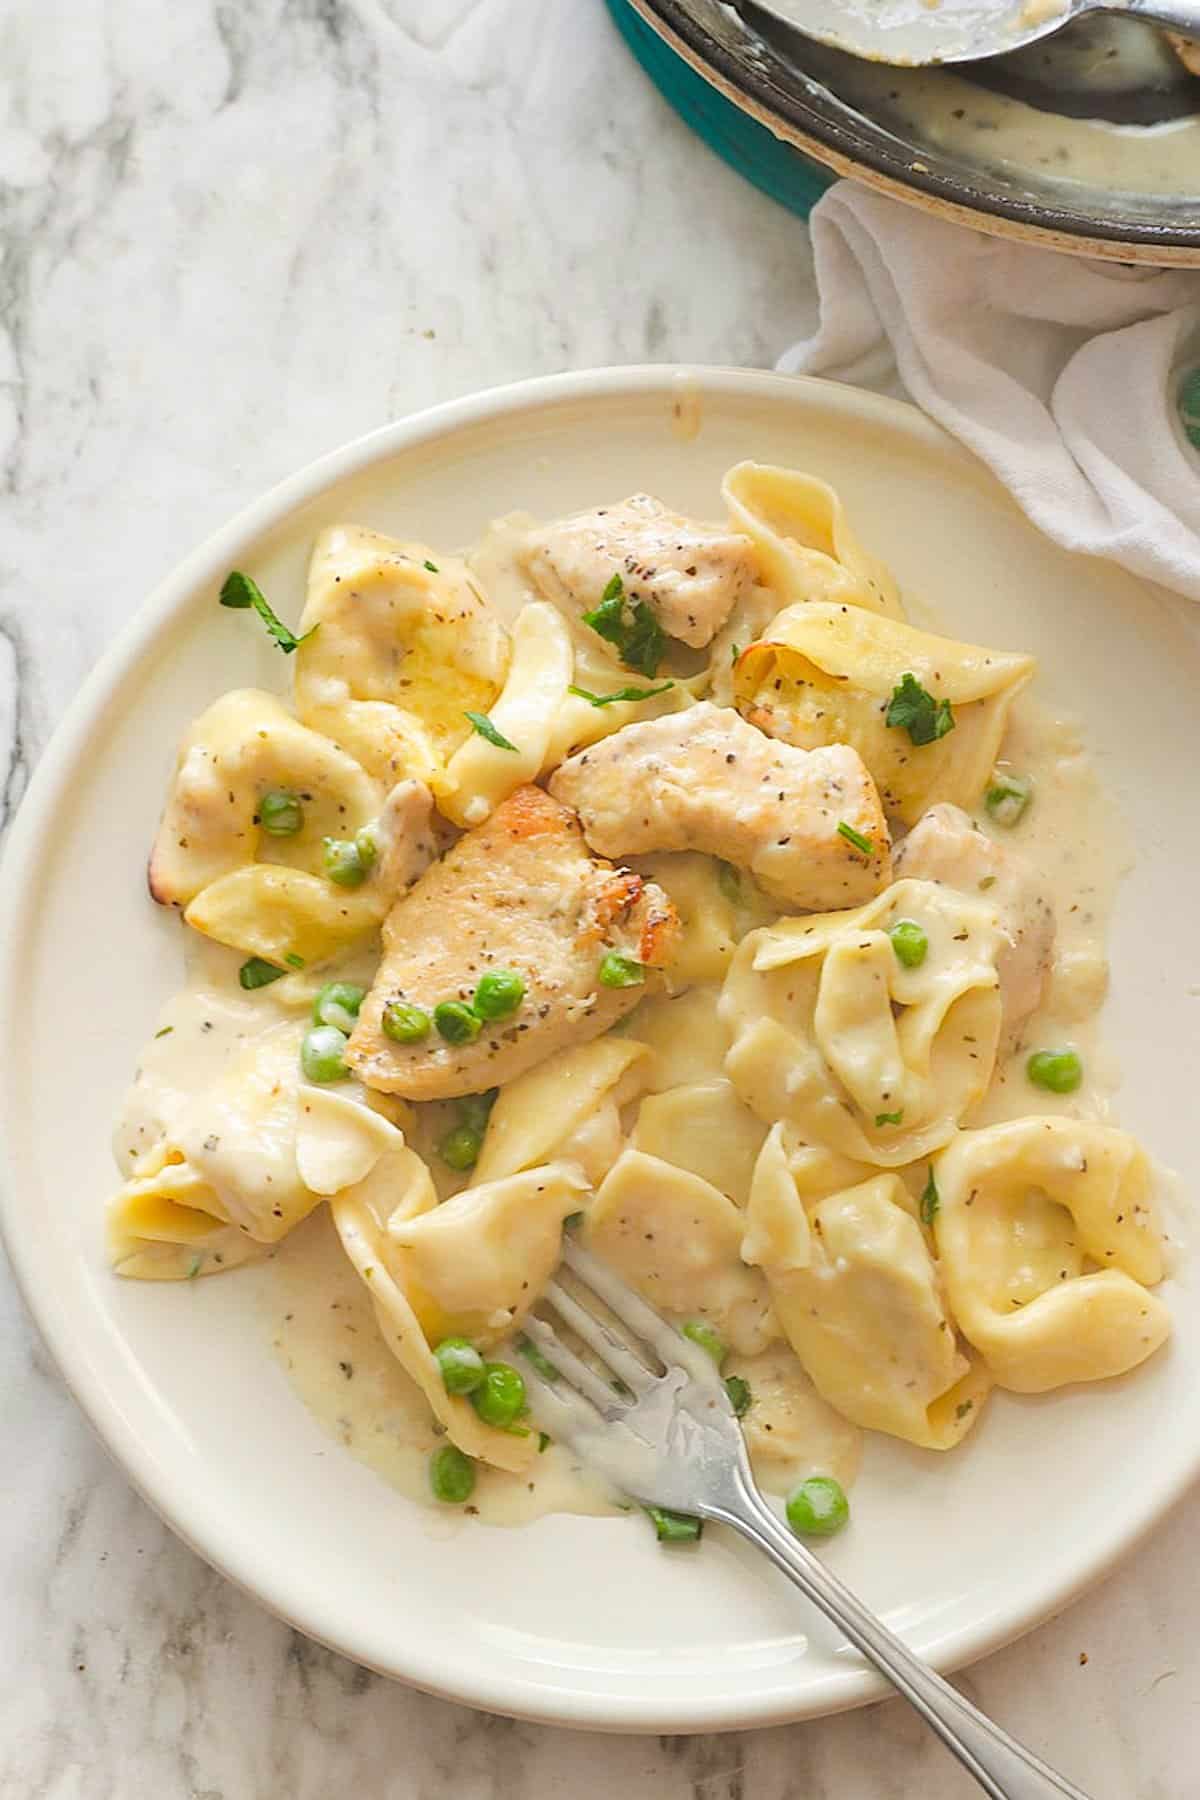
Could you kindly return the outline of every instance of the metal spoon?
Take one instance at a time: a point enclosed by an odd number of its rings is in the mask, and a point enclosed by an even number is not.
[[[862,58],[896,65],[917,66],[954,63],[1009,53],[1046,37],[1084,14],[1101,13],[1119,15],[1167,28],[1189,38],[1200,39],[1200,0],[753,0],[756,8],[808,36]]]

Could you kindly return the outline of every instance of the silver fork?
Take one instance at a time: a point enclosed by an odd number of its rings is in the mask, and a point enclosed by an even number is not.
[[[606,1266],[567,1238],[562,1262],[630,1334],[627,1341],[557,1281],[543,1295],[569,1331],[590,1348],[610,1375],[606,1380],[537,1316],[528,1317],[523,1330],[559,1374],[552,1380],[534,1362],[525,1373],[539,1421],[635,1502],[730,1525],[764,1552],[914,1706],[992,1800],[1088,1800],[1087,1796],[996,1726],[901,1642],[819,1559],[795,1539],[764,1501],[752,1479],[743,1436],[717,1368],[709,1355],[683,1337]]]

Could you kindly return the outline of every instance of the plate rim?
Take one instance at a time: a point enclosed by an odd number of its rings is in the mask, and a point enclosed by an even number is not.
[[[850,178],[937,217],[952,219],[963,226],[1077,256],[1160,267],[1200,266],[1200,225],[1113,224],[1091,214],[1003,195],[938,172],[923,160],[888,149],[889,134],[868,117],[866,121],[879,142],[853,129],[854,108],[842,107],[846,122],[830,117],[778,85],[752,62],[741,63],[707,31],[683,0],[610,0],[610,4],[626,4],[678,55],[731,104],[806,155],[845,178]]]
[[[0,859],[0,1024],[16,1041],[20,1006],[19,955],[35,890],[26,880],[90,736],[169,630],[197,585],[230,565],[231,554],[285,525],[290,515],[330,487],[389,457],[462,430],[556,403],[679,394],[681,387],[723,397],[810,401],[943,453],[1019,512],[1011,497],[971,452],[909,404],[830,381],[726,366],[649,364],[569,372],[496,386],[435,405],[351,439],[275,484],[208,536],[163,578],[108,645],[62,714],[21,801]],[[365,1655],[329,1604],[318,1618],[209,1531],[212,1514],[183,1482],[172,1488],[169,1468],[140,1438],[136,1425],[106,1399],[101,1378],[72,1343],[73,1308],[38,1273],[15,1191],[14,1154],[0,1164],[0,1232],[20,1295],[68,1391],[136,1491],[197,1555],[281,1620],[349,1659],[433,1695],[531,1722],[613,1732],[705,1732],[763,1727],[835,1713],[885,1698],[893,1690],[869,1669],[848,1664],[798,1693],[692,1700],[683,1694],[614,1696],[567,1684],[549,1689],[527,1675],[461,1676],[456,1666],[406,1643],[404,1668]],[[947,1631],[927,1652],[930,1663],[946,1674],[1001,1648],[1052,1616],[1105,1576],[1173,1507],[1200,1476],[1200,1441],[1189,1463],[1181,1464],[1123,1534],[1071,1575],[1012,1614]],[[0,1069],[0,1133],[10,1145],[18,1141],[16,1082]]]

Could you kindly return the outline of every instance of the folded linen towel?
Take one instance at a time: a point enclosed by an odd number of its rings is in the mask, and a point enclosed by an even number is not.
[[[821,316],[816,335],[785,352],[778,367],[905,394],[988,464],[1044,533],[1069,548],[1109,557],[1133,573],[1200,600],[1200,453],[1189,439],[1189,425],[1200,444],[1200,368],[1200,291],[1200,272],[1156,270],[1076,257],[986,236],[842,180],[824,195],[810,216]]]

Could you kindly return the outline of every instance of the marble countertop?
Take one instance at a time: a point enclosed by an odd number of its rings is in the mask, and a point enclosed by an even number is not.
[[[597,0],[30,0],[4,7],[0,147],[0,457],[0,823],[8,822],[49,733],[113,628],[182,553],[268,484],[334,444],[415,408],[496,382],[587,364],[671,360],[767,365],[814,321],[811,257],[801,225],[726,170],[670,115],[627,55]],[[132,1493],[62,1389],[6,1276],[0,1279],[3,1630],[0,1634],[0,1800],[323,1800],[331,1794],[501,1800],[622,1795],[624,1800],[952,1800],[976,1791],[901,1704],[760,1734],[661,1740],[586,1736],[492,1719],[394,1686],[300,1638],[202,1564]],[[1102,1800],[1181,1800],[1196,1793],[1200,1733],[1200,1579],[1192,1546],[1200,1508],[1196,1495],[1107,1584],[1050,1625],[963,1676],[963,1689]],[[1038,1528],[1035,1495],[1013,1538]],[[1113,1505],[1138,1472],[1114,1470]]]

